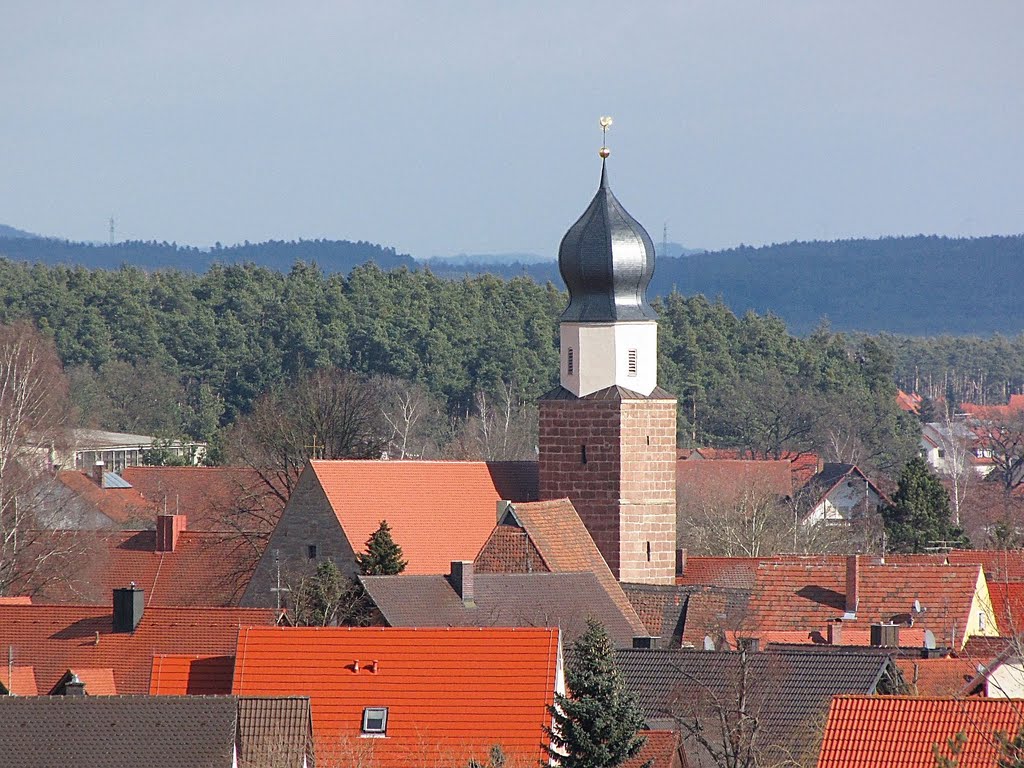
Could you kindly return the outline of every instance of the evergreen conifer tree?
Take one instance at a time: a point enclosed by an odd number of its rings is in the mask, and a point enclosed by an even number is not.
[[[403,572],[408,562],[402,559],[402,549],[392,538],[390,526],[382,519],[378,528],[367,540],[365,552],[356,555],[357,564],[361,574],[374,576],[379,575],[395,575]]]
[[[563,768],[613,768],[636,756],[646,740],[637,733],[644,724],[644,719],[631,694],[626,688],[615,663],[615,653],[612,641],[601,623],[589,618],[587,631],[574,643],[566,670],[566,680],[569,696],[557,694],[555,704],[550,708],[553,722],[549,732],[551,743],[547,750]]]
[[[886,551],[901,552],[922,552],[934,542],[945,542],[954,547],[965,546],[969,544],[963,531],[951,522],[948,493],[922,457],[913,457],[904,467],[899,479],[898,489],[891,503],[881,510],[887,537]]]

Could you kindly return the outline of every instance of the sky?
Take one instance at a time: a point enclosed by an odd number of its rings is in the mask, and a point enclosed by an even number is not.
[[[705,2],[551,2],[365,2],[79,2],[0,0],[0,223],[40,234],[105,242],[112,216],[117,237],[198,245],[316,237],[372,241],[418,257],[464,253],[532,252],[554,258],[563,233],[586,207],[599,181],[600,115],[611,115],[609,174],[616,196],[660,243],[666,226],[669,241],[711,249],[797,240],[925,234],[978,236],[1024,232],[1024,2],[976,0]]]

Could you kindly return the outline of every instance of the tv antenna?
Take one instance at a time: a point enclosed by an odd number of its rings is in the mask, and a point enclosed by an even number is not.
[[[112,215],[109,220],[109,243],[112,247],[115,243],[115,220]]]

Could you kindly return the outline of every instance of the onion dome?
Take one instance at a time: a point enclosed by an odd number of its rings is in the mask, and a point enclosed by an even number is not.
[[[656,253],[651,239],[646,231],[622,206],[610,190],[605,163],[602,159],[602,171],[599,189],[586,211],[564,236],[559,249],[559,269],[570,295],[570,303],[560,318],[564,322],[652,321],[658,317],[645,296],[654,271]]]

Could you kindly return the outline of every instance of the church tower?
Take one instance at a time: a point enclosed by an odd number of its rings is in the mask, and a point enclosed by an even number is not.
[[[654,270],[655,252],[650,236],[610,192],[607,168],[608,149],[603,146],[600,185],[588,208],[564,236],[559,249],[559,268],[571,299],[560,320],[560,386],[543,397],[539,404],[539,463],[541,499],[570,498],[614,574],[622,582],[662,584],[674,583],[676,542],[675,469],[676,457],[676,399],[657,386],[657,321],[646,294]],[[610,119],[602,118],[603,129],[610,125]]]

